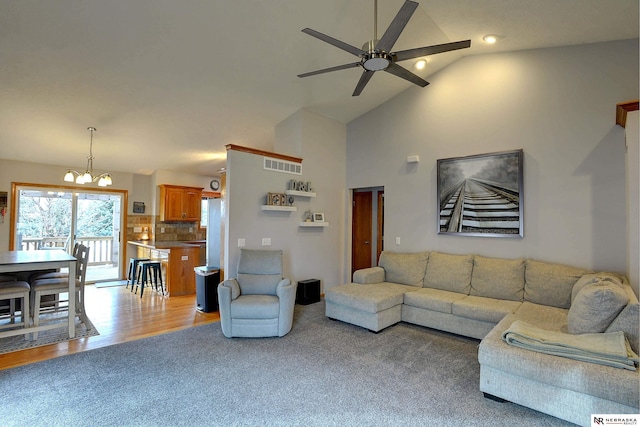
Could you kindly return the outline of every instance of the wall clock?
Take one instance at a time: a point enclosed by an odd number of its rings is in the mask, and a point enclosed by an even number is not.
[[[220,183],[218,180],[214,179],[215,180],[211,180],[210,184],[210,188],[215,191],[218,191],[220,188]]]

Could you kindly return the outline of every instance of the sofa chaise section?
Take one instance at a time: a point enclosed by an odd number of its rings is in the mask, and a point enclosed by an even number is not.
[[[325,292],[326,316],[332,319],[339,320],[349,323],[377,332],[402,320],[402,306],[405,294],[420,289],[424,282],[424,276],[428,254],[424,253],[402,254],[383,252],[380,258],[379,267],[375,267],[356,271],[353,277],[353,283],[346,284],[329,289]]]

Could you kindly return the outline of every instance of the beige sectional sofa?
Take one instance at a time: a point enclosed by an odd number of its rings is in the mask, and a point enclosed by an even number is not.
[[[376,332],[402,321],[480,339],[478,358],[481,366],[480,389],[488,397],[511,401],[578,424],[590,425],[590,414],[638,413],[640,409],[640,377],[636,368],[623,369],[517,347],[506,342],[505,335],[517,320],[545,331],[562,332],[561,336],[570,338],[587,333],[593,333],[593,340],[618,334],[626,339],[632,351],[638,353],[639,302],[625,277],[612,273],[597,273],[563,265],[524,259],[502,259],[470,255],[455,255],[436,252],[402,253],[382,252],[378,267],[355,271],[353,282],[328,289],[325,293],[326,315]],[[638,360],[636,355],[629,352],[629,360]]]

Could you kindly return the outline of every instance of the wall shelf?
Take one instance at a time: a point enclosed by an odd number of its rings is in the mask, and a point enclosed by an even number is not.
[[[266,211],[297,211],[297,207],[293,206],[287,206],[267,205],[261,205],[261,210]]]
[[[301,227],[328,227],[330,223],[326,222],[300,222],[299,225]]]
[[[287,195],[295,196],[308,197],[313,198],[311,197],[316,197],[316,193],[315,192],[311,192],[292,190],[286,190],[285,193]]]

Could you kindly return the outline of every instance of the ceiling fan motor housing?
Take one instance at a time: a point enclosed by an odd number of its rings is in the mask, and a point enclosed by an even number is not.
[[[385,52],[372,51],[367,53],[363,58],[362,66],[369,71],[378,71],[385,70],[393,61],[391,55]]]

